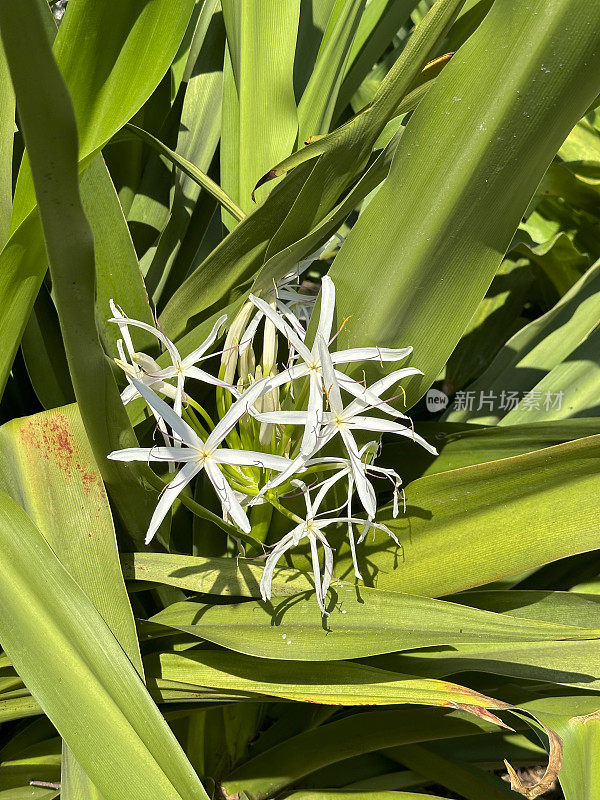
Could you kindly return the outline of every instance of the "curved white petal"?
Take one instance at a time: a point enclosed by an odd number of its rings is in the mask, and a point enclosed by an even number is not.
[[[271,377],[265,378],[267,382],[269,391],[271,389],[277,388],[285,384],[306,376],[310,373],[310,369],[303,363],[291,366],[285,369],[281,372]]]
[[[320,423],[320,418],[323,411],[323,396],[321,380],[321,375],[313,372],[310,372],[310,382],[309,397],[307,409],[307,417],[300,448],[300,454],[305,457],[312,455],[318,443]]]
[[[253,384],[235,400],[225,414],[217,424],[206,441],[206,449],[212,450],[218,447],[244,414],[248,413],[256,399],[270,388],[268,384],[268,379],[261,379]]]
[[[184,369],[195,364],[214,343],[218,337],[221,327],[227,319],[227,315],[223,315],[218,318],[209,334],[202,344],[185,357],[181,362]]]
[[[246,533],[250,533],[251,527],[249,520],[234,492],[228,483],[225,477],[216,464],[212,459],[207,459],[204,463],[206,473],[227,513],[239,528]]]
[[[392,361],[397,361],[407,357],[413,351],[412,347],[397,349],[373,347],[365,347],[361,348],[354,348],[332,353],[332,359],[334,364],[343,363],[348,363],[362,361],[385,362]]]
[[[166,423],[170,426],[174,433],[178,435],[183,442],[194,447],[200,447],[204,444],[190,426],[180,417],[151,389],[136,379],[130,378],[131,381],[136,389],[142,396],[153,410],[164,419]]]
[[[307,536],[310,542],[311,556],[317,602],[323,614],[326,614],[323,591],[322,588],[321,571],[316,538],[313,533],[308,533]]]
[[[261,321],[264,317],[262,310],[257,310],[255,314],[243,333],[238,346],[238,354],[243,354],[252,343]]]
[[[376,513],[376,501],[374,489],[368,480],[365,473],[365,466],[361,460],[358,453],[358,449],[351,433],[345,427],[341,427],[340,432],[351,461],[353,476],[356,486],[357,491],[363,507],[369,516],[374,517]]]
[[[304,526],[304,522],[281,539],[273,549],[267,558],[260,583],[260,590],[262,598],[266,601],[271,598],[272,579],[276,565],[283,554],[294,546],[294,540],[296,532]]]
[[[216,377],[196,366],[188,366],[185,370],[186,377],[190,378],[212,385],[218,386],[226,389],[236,396],[240,396],[238,390],[232,385]]]
[[[346,409],[348,413],[353,414],[359,413],[369,407],[374,407],[398,418],[410,419],[409,417],[393,407],[387,402],[381,399],[380,395],[386,390],[403,378],[410,375],[423,374],[420,370],[413,368],[405,368],[393,372],[371,385],[367,387],[343,374],[336,371],[337,376],[341,386],[356,398]]]
[[[331,278],[326,274],[322,279],[320,297],[320,311],[316,337],[320,336],[328,343],[331,336],[335,306],[335,287]]]
[[[303,359],[311,360],[311,353],[302,340],[293,329],[268,303],[250,293],[249,298],[252,303],[263,312],[266,317],[270,319],[278,330],[287,338],[290,343]]]
[[[392,420],[361,416],[355,416],[345,422],[346,427],[352,429],[392,433],[409,438],[416,442],[433,455],[438,455],[436,448],[431,445],[421,436],[409,428]]]
[[[191,461],[198,458],[197,451],[186,448],[155,446],[150,448],[127,448],[111,452],[106,458],[117,461],[167,462],[172,461],[184,462]]]
[[[219,448],[212,453],[211,458],[218,463],[222,463],[239,466],[256,466],[281,472],[291,464],[291,460],[283,456],[275,455],[256,451]]]
[[[283,411],[261,412],[256,414],[255,418],[262,422],[280,425],[285,425],[290,424],[295,425],[306,424],[307,418],[307,412],[303,411],[295,411]]]
[[[324,535],[320,532],[315,532],[315,537],[320,540],[323,547],[324,555],[323,576],[321,588],[322,596],[324,601],[331,582],[333,574],[333,551]]]
[[[169,353],[174,364],[180,364],[181,360],[179,352],[173,342],[161,331],[153,326],[143,322],[124,316],[124,317],[111,318],[108,322],[114,322],[120,325],[124,322],[129,325],[143,329],[153,334],[165,347]]]
[[[333,363],[325,341],[321,336],[317,335],[316,342],[320,358],[323,383],[325,394],[328,399],[331,410],[335,415],[343,412],[343,403],[341,397],[341,393]]]
[[[154,536],[159,527],[175,500],[188,483],[193,479],[196,474],[202,470],[202,464],[194,461],[185,464],[185,465],[162,492],[152,517],[150,523],[145,539],[145,543],[148,544]]]
[[[125,315],[122,311],[116,304],[113,299],[110,299],[109,303],[113,317],[112,321],[118,324],[120,332],[125,342],[130,358],[131,358],[134,352],[134,348],[131,336],[128,329]]]

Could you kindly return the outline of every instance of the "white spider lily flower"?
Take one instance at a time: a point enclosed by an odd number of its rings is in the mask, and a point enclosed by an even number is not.
[[[322,530],[332,524],[345,523],[365,524],[365,520],[348,517],[334,517],[318,518],[319,507],[328,490],[343,474],[329,479],[323,483],[314,501],[311,500],[310,493],[305,484],[300,481],[292,482],[302,489],[306,506],[306,518],[277,543],[267,558],[260,583],[261,596],[265,601],[271,598],[273,574],[278,561],[290,549],[297,546],[304,538],[308,539],[310,545],[316,597],[319,607],[324,615],[328,615],[325,605],[325,598],[333,576],[333,551]],[[322,545],[324,552],[324,561],[322,575],[318,551],[318,542]],[[376,527],[384,529],[392,535],[387,527],[377,523],[369,523]]]
[[[322,457],[313,459],[306,463],[306,467],[327,464],[340,463],[340,469],[332,476],[322,482],[320,491],[325,493],[342,478],[347,478],[347,501],[338,508],[346,508],[347,518],[348,536],[355,575],[358,579],[362,579],[357,559],[354,531],[354,525],[357,521],[352,514],[352,501],[354,493],[354,486],[353,469],[351,460],[337,457]],[[398,501],[398,496],[401,490],[402,481],[395,470],[376,466],[372,464],[366,464],[368,472],[385,477],[393,483],[393,517],[397,517],[399,512]],[[362,543],[369,532],[373,527],[384,531],[400,547],[400,543],[395,535],[387,526],[375,522],[370,518],[358,521],[364,526],[358,540],[358,544]],[[376,446],[377,442],[368,442],[359,452],[361,461],[369,450]]]
[[[336,233],[323,245],[304,259],[299,262],[276,282],[266,298],[271,307],[280,313],[302,340],[304,340],[313,309],[317,299],[317,295],[300,292],[300,276],[314,261],[319,259],[322,254],[329,249],[333,242],[337,240],[343,243],[343,237]],[[271,335],[268,327],[274,324],[265,317],[263,310],[259,308],[248,326],[240,343],[240,353],[250,345],[262,320],[265,319],[265,333]],[[271,367],[263,362],[263,367],[265,374],[270,373]]]
[[[210,333],[203,343],[183,359],[176,346],[161,330],[141,321],[127,317],[111,299],[110,303],[114,316],[108,321],[118,324],[126,343],[131,341],[128,330],[128,326],[138,327],[151,333],[163,344],[171,359],[171,365],[161,368],[154,359],[142,353],[131,353],[131,360],[139,370],[135,375],[122,365],[128,375],[136,380],[173,399],[176,414],[181,416],[184,396],[184,386],[185,378],[192,378],[210,384],[226,388],[236,394],[236,390],[230,385],[199,368],[196,364],[210,357],[206,353],[213,345],[218,337],[220,329],[227,318],[225,314],[216,321]],[[121,395],[123,403],[126,404],[138,396],[139,392],[130,385]],[[176,387],[164,382],[176,377]]]
[[[257,382],[235,401],[210,434],[206,441],[202,440],[188,424],[149,387],[132,377],[132,384],[153,410],[163,418],[181,442],[181,447],[130,448],[109,453],[108,458],[121,461],[177,461],[185,464],[161,494],[146,535],[146,544],[151,540],[175,500],[187,484],[204,469],[228,515],[242,531],[249,533],[251,529],[250,522],[236,495],[219,466],[225,464],[236,466],[257,466],[278,471],[286,469],[291,461],[285,457],[252,451],[230,449],[219,446],[255,400],[265,389],[265,382]]]
[[[331,411],[318,413],[316,429],[316,442],[311,455],[316,455],[336,434],[340,435],[352,466],[352,473],[359,497],[368,516],[373,519],[376,513],[376,503],[374,490],[366,476],[367,466],[362,460],[353,433],[354,429],[382,433],[394,433],[411,439],[436,456],[438,451],[410,427],[403,425],[395,420],[365,416],[363,412],[369,409],[364,397],[374,398],[376,408],[381,408],[380,394],[394,383],[407,375],[410,368],[399,370],[381,379],[369,387],[367,392],[344,407],[337,375],[331,356],[322,337],[317,337],[320,354],[324,384]],[[312,413],[304,411],[281,411],[256,415],[260,421],[283,425],[292,424],[311,426],[315,425]],[[308,460],[301,452],[288,468],[268,483],[263,492],[284,483],[297,471],[306,466]]]
[[[308,457],[316,448],[319,425],[319,419],[323,409],[323,395],[324,391],[321,364],[321,356],[318,344],[319,339],[329,343],[331,336],[335,304],[335,288],[332,279],[324,275],[322,282],[320,315],[314,344],[310,349],[293,329],[265,301],[250,294],[249,298],[273,323],[288,340],[290,346],[296,351],[302,362],[289,367],[283,372],[270,379],[270,389],[309,375],[309,396],[305,428],[301,445],[301,454]],[[412,347],[397,349],[370,347],[365,347],[339,351],[329,354],[334,365],[362,361],[398,361],[408,356],[412,351]],[[336,377],[342,388],[368,404],[379,403],[379,408],[396,417],[407,418],[403,414],[372,394],[368,388],[341,372],[334,370]],[[418,370],[407,368],[412,370],[408,374],[423,374]]]

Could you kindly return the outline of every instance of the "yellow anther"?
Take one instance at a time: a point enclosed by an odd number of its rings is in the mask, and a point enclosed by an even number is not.
[[[403,398],[404,407],[406,408],[407,404],[406,395],[404,388],[401,386],[399,386],[400,391],[402,392]]]

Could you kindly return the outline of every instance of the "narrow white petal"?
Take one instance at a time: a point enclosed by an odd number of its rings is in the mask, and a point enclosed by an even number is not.
[[[321,589],[323,598],[325,598],[331,582],[333,574],[333,553],[332,549],[324,535],[319,532],[315,534],[316,538],[320,540],[323,546],[324,554],[324,563],[322,585]]]
[[[165,462],[170,461],[175,461],[184,462],[193,460],[198,458],[197,451],[184,448],[155,446],[151,448],[128,448],[111,452],[107,457],[112,460],[119,461]]]
[[[244,414],[248,413],[257,398],[270,389],[267,378],[257,381],[238,397],[218,423],[213,430],[206,441],[206,446],[208,450],[215,449],[225,438],[241,418]]]
[[[238,450],[221,448],[214,451],[211,456],[217,463],[221,463],[239,466],[247,465],[282,471],[288,467],[291,463],[291,459],[282,456],[247,450]]]
[[[259,494],[259,496],[263,496],[266,491],[272,488],[274,488],[284,483],[292,477],[296,472],[302,472],[305,468],[306,460],[301,454],[289,462],[289,466],[278,475],[272,478],[263,488]]]
[[[295,425],[306,424],[307,418],[307,412],[303,411],[272,411],[258,413],[254,416],[259,421],[273,424],[282,425],[290,424]]]
[[[266,317],[272,321],[275,326],[283,334],[298,353],[305,359],[311,360],[311,353],[302,340],[293,329],[268,303],[250,293],[249,297],[250,301],[262,311]]]
[[[131,382],[153,410],[162,417],[165,421],[180,438],[183,442],[194,447],[203,446],[203,442],[186,422],[180,417],[151,389],[135,379],[130,377]]]
[[[383,392],[390,388],[403,378],[412,375],[422,375],[421,370],[411,367],[394,371],[380,379],[370,386],[365,388],[359,383],[360,391],[355,393],[354,387],[350,388],[349,384],[344,383],[343,387],[357,398],[347,407],[346,411],[351,415],[359,413],[368,406],[375,406],[379,409],[392,414],[397,417],[408,419],[407,416],[397,411],[386,403],[381,401],[380,396]]]
[[[319,321],[316,334],[316,338],[320,336],[328,343],[331,336],[335,306],[335,287],[333,281],[329,276],[325,275],[322,279],[320,297],[320,310]]]
[[[242,355],[252,343],[261,321],[264,317],[262,310],[257,310],[257,311],[242,335],[238,347],[238,353]]]
[[[368,515],[374,517],[376,513],[376,501],[374,489],[368,480],[365,474],[365,466],[361,460],[358,453],[358,449],[350,431],[342,427],[340,432],[351,461],[353,476],[359,497]]]
[[[272,584],[272,580],[275,568],[280,558],[285,552],[293,547],[294,543],[294,536],[295,530],[285,535],[277,544],[267,558],[260,583],[260,590],[262,598],[266,601],[271,598]],[[297,527],[304,527],[302,525]]]
[[[317,543],[314,534],[309,533],[308,536],[310,542],[311,554],[316,596],[319,607],[324,615],[326,612],[322,587],[320,564],[317,547]]]
[[[181,363],[184,368],[194,365],[214,343],[218,337],[221,327],[227,319],[227,315],[222,315],[216,321],[210,333],[203,343],[184,358]]]
[[[346,466],[327,479],[324,480],[315,497],[314,504],[314,514],[316,515],[327,493],[338,481],[347,476],[351,471],[351,467],[348,461]]]
[[[129,325],[143,329],[153,334],[165,347],[169,353],[174,364],[178,364],[181,363],[180,355],[174,343],[161,331],[153,326],[143,322],[126,317],[121,318],[115,318],[108,320],[111,322],[116,322],[121,327],[123,320]]]
[[[177,379],[176,392],[173,409],[175,413],[178,417],[182,416],[183,391],[184,385],[184,375],[180,373],[177,375]]]
[[[434,455],[438,455],[436,448],[431,445],[421,436],[409,428],[392,420],[381,419],[373,417],[359,416],[355,416],[345,422],[346,426],[353,429],[392,433],[409,438],[420,445],[429,452]]]
[[[401,547],[401,545],[395,534],[386,526],[381,523],[377,523],[372,520],[368,520],[368,526],[365,526],[358,541],[358,545],[362,543],[372,528],[383,531],[385,533],[394,541],[397,546]]]
[[[290,306],[283,302],[279,297],[276,302],[276,306],[280,314],[284,317],[300,338],[304,341],[306,330],[296,315],[292,310]]]
[[[121,400],[123,405],[126,405],[140,395],[135,388],[130,383],[121,393]]]
[[[150,522],[144,543],[148,544],[154,536],[159,527],[175,500],[188,483],[192,480],[197,473],[201,471],[202,467],[197,461],[193,461],[186,464],[162,492]]]
[[[240,529],[246,533],[250,533],[251,527],[249,520],[235,494],[217,465],[211,459],[207,459],[204,463],[206,473],[210,480],[218,496],[231,518]]]
[[[276,388],[308,375],[310,370],[304,363],[300,363],[285,369],[281,372],[271,377],[265,378],[269,390]]]
[[[403,360],[412,352],[413,348],[409,347],[400,349],[396,349],[372,347],[366,347],[362,348],[354,348],[332,353],[333,364],[363,361],[384,362]]]
[[[300,452],[302,456],[307,457],[313,454],[318,443],[320,419],[323,409],[323,397],[321,379],[321,375],[313,372],[310,372],[310,382],[309,397],[307,411],[307,418],[301,443]]]
[[[331,410],[335,414],[340,414],[343,410],[343,404],[340,389],[330,354],[324,339],[317,335],[316,342],[318,347],[320,358],[324,389]]]
[[[116,304],[113,299],[110,299],[109,303],[113,317],[112,321],[118,324],[120,332],[125,342],[130,359],[134,353],[134,349],[131,337],[127,325],[126,318],[122,311]]]
[[[231,385],[196,366],[188,366],[185,370],[186,377],[194,379],[212,385],[218,386],[227,389],[232,392],[235,396],[239,396],[237,389]]]
[[[355,575],[360,580],[362,580],[362,576],[359,568],[356,550],[354,531],[354,527],[352,522],[348,521],[347,525],[348,529],[348,535]],[[354,482],[351,476],[348,482],[347,511],[349,519],[352,515],[352,498],[354,490]]]

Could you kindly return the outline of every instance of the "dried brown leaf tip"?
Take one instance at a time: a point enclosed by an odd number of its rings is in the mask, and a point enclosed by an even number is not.
[[[222,785],[216,785],[215,791],[214,800],[241,800],[241,795],[237,792],[228,794],[225,789]]]
[[[464,711],[484,720],[508,730],[514,732],[514,729],[506,724],[496,715],[489,710],[480,706],[476,705],[455,702],[451,702],[446,705]],[[504,704],[499,701],[494,701],[494,703],[498,702],[497,706],[498,710],[508,710],[513,707],[508,704]]]
[[[535,784],[529,786],[525,785],[515,770],[506,760],[504,761],[510,780],[511,789],[519,793],[530,800],[541,796],[551,788],[558,776],[562,764],[563,756],[563,746],[561,737],[550,729],[545,726],[544,727],[549,739],[549,758],[547,767],[545,772],[541,779]]]
[[[253,202],[256,203],[255,193],[261,186],[279,176],[281,173],[277,168],[273,168],[259,179],[254,188],[251,195]]]

